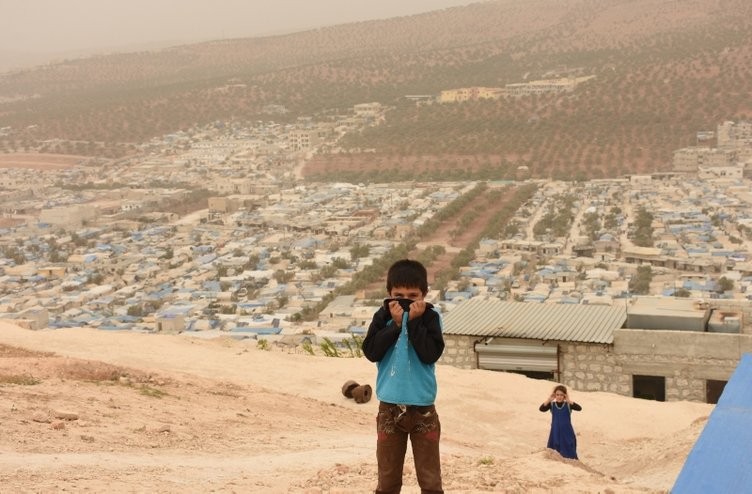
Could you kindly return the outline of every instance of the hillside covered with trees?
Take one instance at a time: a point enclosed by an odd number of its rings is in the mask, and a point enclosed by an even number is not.
[[[355,104],[375,101],[392,107],[385,124],[346,138],[340,143],[350,153],[318,157],[318,177],[348,169],[356,162],[398,169],[400,160],[421,163],[421,170],[463,170],[463,178],[513,178],[518,165],[526,165],[532,177],[595,178],[668,169],[673,149],[695,144],[696,131],[713,130],[719,121],[752,119],[752,4],[747,0],[608,0],[538,1],[498,0],[387,20],[353,23],[282,36],[226,40],[177,47],[159,51],[101,56],[64,62],[0,75],[0,126],[13,130],[0,138],[0,152],[35,150],[116,157],[132,152],[137,144],[156,136],[216,120],[282,120],[345,109]],[[502,87],[506,84],[571,75],[595,75],[572,92],[459,103],[418,105],[403,98],[407,95],[435,95],[443,90],[471,86]],[[263,112],[269,104],[284,105],[290,113],[272,116]],[[365,155],[354,152],[360,149],[376,150]]]

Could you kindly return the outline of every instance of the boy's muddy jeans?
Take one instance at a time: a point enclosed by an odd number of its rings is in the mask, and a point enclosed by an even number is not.
[[[411,441],[417,480],[423,494],[443,494],[441,475],[440,455],[439,451],[440,427],[439,418],[434,405],[426,406],[409,406],[380,402],[377,420],[377,443],[378,483],[375,493],[380,494],[395,494],[401,491],[403,469],[408,437]]]

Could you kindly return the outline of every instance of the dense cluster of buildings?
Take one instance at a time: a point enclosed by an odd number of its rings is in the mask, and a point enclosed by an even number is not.
[[[259,122],[249,126],[221,123],[172,134],[145,144],[139,157],[46,172],[0,169],[0,317],[33,329],[89,326],[105,330],[184,332],[204,336],[224,334],[281,340],[298,335],[350,338],[365,331],[379,295],[361,293],[335,298],[312,323],[300,323],[294,316],[316,305],[386,253],[456,198],[473,192],[476,183],[347,184],[300,184],[299,167],[318,149],[334,149],[343,133],[383,120],[383,106],[373,103],[358,105],[347,115],[322,121],[303,119],[290,126]],[[752,294],[752,195],[744,175],[700,174],[700,166],[692,172],[638,176],[577,184],[540,181],[536,195],[519,210],[504,237],[482,239],[472,260],[444,291],[430,290],[428,298],[444,312],[447,349],[441,362],[464,367],[504,370],[561,381],[580,389],[608,391],[656,399],[685,399],[714,402],[742,352],[752,349],[749,319]],[[719,125],[719,146],[734,146],[737,158],[748,152],[747,123]],[[635,244],[635,218],[642,209],[652,214],[650,247]],[[568,214],[566,235],[538,227],[564,208]],[[649,265],[652,279],[638,296],[631,283]],[[197,199],[208,200],[208,208],[184,214]],[[393,192],[398,187],[410,188],[409,203]]]
[[[448,346],[443,360],[456,366],[518,372],[529,376],[560,381],[579,389],[612,392],[649,399],[716,402],[743,353],[752,352],[752,264],[752,230],[748,229],[752,205],[749,180],[728,178],[708,180],[660,175],[650,179],[589,182],[578,187],[554,183],[541,184],[536,196],[515,218],[521,232],[515,239],[485,239],[476,251],[476,257],[446,293],[445,338]],[[536,238],[534,225],[564,196],[573,197],[571,215],[574,219],[567,238]],[[652,247],[639,247],[633,241],[635,212],[640,209],[652,212]],[[632,282],[647,267],[652,275],[643,293],[633,293]],[[587,231],[589,223],[598,227]]]
[[[319,303],[332,290],[350,280],[355,270],[363,269],[451,201],[471,188],[473,184],[453,183],[411,185],[410,209],[394,193],[395,185],[303,184],[296,178],[301,165],[314,149],[333,145],[346,129],[378,123],[380,104],[358,105],[350,114],[323,122],[303,118],[293,125],[263,124],[244,126],[220,123],[173,134],[143,145],[143,155],[93,167],[85,165],[43,172],[9,168],[1,170],[0,208],[3,212],[0,231],[0,316],[34,328],[87,326],[105,329],[126,329],[148,331],[281,331],[294,314]],[[208,200],[208,208],[187,215],[178,213],[197,199]],[[317,138],[301,142],[304,132]]]
[[[701,178],[736,178],[752,175],[752,122],[738,122],[726,121],[718,125],[715,132],[710,131],[698,132],[698,145],[679,149],[674,152],[673,159],[673,169],[678,172],[697,174]],[[708,141],[716,140],[716,146],[709,146]]]

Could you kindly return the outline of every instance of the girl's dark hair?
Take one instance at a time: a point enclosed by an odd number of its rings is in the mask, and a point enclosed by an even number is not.
[[[404,259],[392,264],[388,271],[387,275],[386,286],[387,292],[391,292],[393,287],[418,288],[425,295],[428,291],[427,270],[419,261]]]
[[[556,385],[553,392],[555,393],[558,391],[560,391],[564,393],[566,395],[567,393],[568,395],[566,386],[562,385]]]

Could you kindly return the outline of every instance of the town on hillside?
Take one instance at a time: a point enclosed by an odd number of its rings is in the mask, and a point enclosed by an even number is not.
[[[324,338],[335,342],[363,334],[384,291],[352,286],[353,279],[381,260],[454,201],[476,192],[477,182],[437,182],[393,184],[305,183],[300,169],[317,151],[337,152],[338,139],[346,133],[383,121],[383,106],[367,102],[338,117],[300,119],[294,124],[220,122],[167,135],[142,145],[137,155],[115,160],[84,159],[51,167],[5,165],[0,172],[0,318],[32,329],[81,327],[152,332],[182,332],[202,338],[225,334],[294,344]],[[580,182],[523,180],[536,189],[496,238],[481,238],[471,258],[445,286],[432,287],[428,299],[447,315],[473,299],[523,303],[627,308],[636,297],[728,301],[747,305],[752,298],[752,196],[749,173],[752,168],[752,122],[722,122],[714,132],[698,134],[698,146],[676,150],[673,172]],[[486,186],[505,190],[515,182],[489,182]],[[736,321],[730,331],[743,332],[744,322]]]

